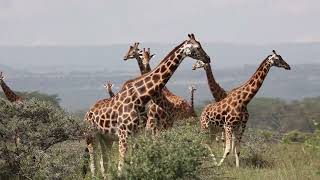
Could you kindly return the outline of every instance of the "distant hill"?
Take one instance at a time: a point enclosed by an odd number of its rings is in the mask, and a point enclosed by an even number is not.
[[[17,69],[21,69],[33,72],[55,72],[87,71],[89,72],[107,69],[111,71],[117,70],[134,72],[136,69],[136,63],[132,61],[125,64],[122,59],[128,48],[129,44],[119,44],[121,45],[101,46],[74,46],[70,47],[56,46],[44,46],[14,47],[15,46],[6,47],[0,46],[0,64],[8,65]],[[320,43],[289,43],[264,45],[236,44],[213,43],[203,44],[204,48],[211,57],[215,67],[219,69],[230,67],[241,67],[245,64],[257,64],[265,57],[270,54],[272,49],[276,50],[291,64],[301,64],[320,63]],[[175,44],[141,43],[140,47],[150,47],[152,52],[157,54],[151,63],[154,66],[159,63],[162,58],[173,48],[179,43]],[[180,69],[185,69],[190,68],[190,63],[184,62]]]
[[[125,61],[121,60],[128,49],[129,44],[119,44],[121,45],[101,46],[57,47],[53,46],[16,47],[0,47],[0,71],[4,71],[7,76],[7,81],[15,90],[28,91],[39,91],[52,94],[59,94],[62,100],[62,105],[71,110],[87,108],[98,99],[107,97],[102,84],[107,81],[112,81],[116,84],[115,91],[119,90],[122,83],[131,78],[136,77],[139,73],[137,65],[134,60]],[[237,86],[246,81],[255,70],[260,62],[275,49],[292,67],[292,71],[286,71],[273,67],[258,96],[279,97],[287,99],[300,99],[304,97],[315,96],[320,96],[320,43],[295,43],[264,45],[210,43],[202,45],[210,56],[212,60],[212,65],[216,79],[220,84],[228,90]],[[188,58],[182,64],[169,82],[168,85],[172,91],[189,99],[188,85],[194,84],[198,87],[196,98],[197,103],[206,100],[211,99],[208,88],[204,71],[200,70],[196,71],[191,71],[191,66],[194,61]],[[140,47],[150,47],[152,52],[157,54],[151,61],[152,67],[155,67],[159,62],[175,45],[171,44],[145,43],[141,43]]]
[[[138,75],[137,67],[134,61],[132,61],[132,67],[131,71],[107,69],[99,71],[82,71],[64,72],[58,69],[57,72],[38,73],[17,70],[9,67],[0,65],[0,70],[5,72],[8,77],[6,81],[14,90],[23,91],[38,91],[53,94],[58,94],[61,99],[62,106],[70,110],[86,109],[97,100],[108,96],[103,86],[106,81],[111,81],[116,84],[114,91],[118,91],[123,82]],[[292,70],[287,71],[283,69],[273,67],[263,85],[257,96],[270,97],[280,97],[288,100],[297,99],[301,99],[305,97],[309,97],[320,96],[320,64],[291,64]],[[211,100],[212,97],[208,89],[206,76],[203,70],[192,71],[190,67],[193,60],[187,63],[183,63],[187,66],[178,70],[169,81],[168,86],[173,92],[189,100],[189,93],[188,86],[191,84],[197,85],[197,89],[195,97],[197,106],[205,100]],[[238,86],[247,81],[254,72],[258,66],[258,65],[243,65],[239,67],[218,69],[214,69],[214,73],[215,77],[222,87],[228,90]],[[125,67],[126,62],[122,62],[123,67]],[[215,67],[213,61],[211,66]]]

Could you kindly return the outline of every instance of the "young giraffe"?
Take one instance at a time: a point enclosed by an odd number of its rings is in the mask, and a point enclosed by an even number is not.
[[[205,63],[210,62],[210,58],[202,48],[200,43],[195,38],[193,34],[190,34],[188,39],[183,42],[171,51],[161,62],[158,66],[151,71],[135,79],[130,81],[124,89],[123,89],[112,98],[100,100],[94,104],[86,114],[85,120],[92,125],[91,133],[96,136],[101,136],[99,143],[100,142],[102,153],[101,170],[104,176],[104,167],[106,162],[106,150],[109,156],[111,144],[115,137],[118,137],[119,141],[119,161],[118,168],[121,172],[124,158],[127,150],[127,139],[130,134],[137,132],[139,121],[139,113],[151,99],[155,100],[159,96],[154,96],[162,90],[173,74],[185,57],[191,57],[191,58],[204,61]],[[92,153],[94,141],[87,141],[91,163],[90,167],[93,176],[95,174],[94,154]],[[95,128],[99,131],[94,132]]]
[[[262,63],[250,79],[246,83],[239,87],[231,91],[225,98],[218,102],[209,104],[204,108],[200,118],[201,124],[201,129],[207,129],[211,127],[223,129],[225,130],[226,139],[225,144],[225,150],[222,158],[218,164],[219,167],[230,152],[235,153],[236,161],[236,167],[239,167],[240,144],[243,133],[245,129],[248,118],[246,109],[248,104],[252,99],[258,91],[272,66],[281,67],[287,70],[290,70],[290,66],[273,50],[273,54],[268,56]]]
[[[110,98],[114,96],[115,95],[113,91],[112,92],[113,83],[109,82],[106,82],[108,83],[104,85],[104,86],[110,97]]]
[[[23,99],[23,98],[14,93],[6,84],[4,81],[5,77],[1,71],[0,73],[0,84],[3,90],[5,95],[10,102],[15,103],[22,103]]]

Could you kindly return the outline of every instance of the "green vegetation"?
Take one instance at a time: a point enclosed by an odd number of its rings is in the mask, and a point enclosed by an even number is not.
[[[132,138],[131,144],[135,144],[135,148],[131,150],[126,160],[126,165],[124,169],[123,178],[127,179],[179,179],[192,178],[190,179],[198,178],[199,171],[204,159],[209,156],[209,152],[202,143],[204,137],[197,127],[193,125],[193,126],[186,125],[177,127],[173,130],[164,132],[155,137],[146,137],[143,135],[136,138]]]
[[[53,105],[58,106],[59,106],[60,99],[57,94],[48,95],[48,94],[41,93],[37,91],[32,91],[34,92],[16,92],[17,94],[18,95],[22,97],[27,100],[29,100],[33,98],[35,98],[39,100],[46,101],[48,101],[52,103]],[[5,99],[5,96],[3,92],[0,92],[0,97]]]
[[[0,170],[0,179],[6,179],[10,177],[15,178],[32,179],[36,178],[45,179],[51,179],[54,177],[64,177],[74,170],[75,167],[67,166],[76,163],[73,161],[66,161],[70,156],[75,158],[74,161],[79,161],[79,154],[73,154],[71,149],[68,147],[64,149],[64,153],[56,154],[60,152],[54,149],[55,146],[67,141],[74,140],[81,138],[81,130],[80,121],[73,118],[60,108],[50,102],[42,101],[33,98],[24,102],[23,105],[17,104],[13,104],[5,100],[0,99]],[[62,161],[56,164],[53,162],[59,160],[55,158],[59,158],[65,161],[67,168],[62,168]]]
[[[287,102],[277,99],[256,98],[249,109],[252,115],[249,121],[251,128],[247,128],[241,148],[240,169],[235,168],[235,160],[233,155],[229,155],[224,164],[220,168],[213,165],[212,152],[219,161],[223,153],[222,144],[210,139],[209,133],[200,131],[198,121],[188,120],[178,120],[173,128],[154,137],[141,134],[129,139],[129,148],[122,176],[117,177],[117,169],[118,147],[116,142],[113,146],[111,163],[108,176],[115,179],[246,179],[320,179],[320,135],[319,98],[309,98],[301,101]],[[33,98],[26,100],[23,106],[12,104],[0,98],[0,179],[82,179],[83,161],[85,144],[82,137],[83,127],[83,112],[78,112],[71,115],[50,101],[44,101]],[[303,132],[290,129],[300,126],[306,128]],[[85,179],[90,179],[92,175],[88,174]]]

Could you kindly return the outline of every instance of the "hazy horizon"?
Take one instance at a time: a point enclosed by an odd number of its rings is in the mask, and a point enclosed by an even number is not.
[[[85,0],[71,0],[67,1],[61,0],[30,0],[26,1],[12,0],[0,0],[0,45],[10,46],[14,45],[23,46],[63,46],[128,44],[135,41],[147,43],[168,43],[173,44],[178,43],[185,39],[187,34],[193,32],[201,42],[210,43],[255,44],[285,43],[308,42],[320,42],[320,24],[316,23],[320,14],[317,7],[320,7],[320,1],[314,0],[301,1],[297,0],[272,0],[268,1],[262,0],[241,0],[237,1],[229,0],[220,1],[206,0],[196,2],[189,0],[181,0],[173,1],[167,0],[157,1],[139,0],[133,1],[125,0],[121,1]]]

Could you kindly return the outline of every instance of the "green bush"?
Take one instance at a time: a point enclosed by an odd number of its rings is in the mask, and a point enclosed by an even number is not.
[[[307,145],[308,147],[317,148],[315,149],[320,150],[320,130],[317,130],[317,131],[305,141],[305,145]]]
[[[121,178],[126,179],[162,179],[197,178],[199,169],[205,157],[208,157],[208,151],[202,144],[203,138],[198,127],[187,125],[182,127],[177,127],[173,130],[164,132],[154,138],[142,136],[136,138],[132,138],[131,144],[135,144],[129,153],[128,157],[126,159],[123,174]]]
[[[35,99],[26,100],[23,104],[13,104],[0,98],[0,170],[0,179],[6,179],[9,177],[13,178],[14,177],[25,179],[32,179],[36,177],[43,179],[48,179],[47,174],[39,174],[40,172],[47,171],[43,168],[48,168],[44,165],[48,162],[48,157],[52,157],[52,147],[58,144],[69,140],[78,139],[81,137],[82,129],[80,122],[74,119],[63,110],[52,103]],[[68,174],[70,168],[64,168],[62,169],[56,169],[49,173],[52,177],[60,173],[63,178],[62,174]],[[64,159],[63,153],[61,153],[60,158]]]
[[[32,91],[34,92],[14,92],[18,95],[22,97],[27,100],[29,100],[35,98],[42,101],[46,101],[50,102],[54,105],[56,106],[60,106],[59,103],[61,100],[58,96],[57,94],[51,94],[51,95],[43,93],[36,91]],[[6,99],[6,97],[3,92],[0,92],[0,97]]]
[[[284,135],[282,141],[285,143],[304,143],[308,137],[309,136],[305,133],[303,133],[299,131],[293,130],[295,131],[292,131]]]
[[[245,134],[245,140],[241,149],[240,163],[245,166],[252,168],[269,168],[274,166],[274,161],[275,161],[273,157],[267,155],[270,151],[270,140],[272,136],[272,132],[268,131],[257,131],[249,128]]]

